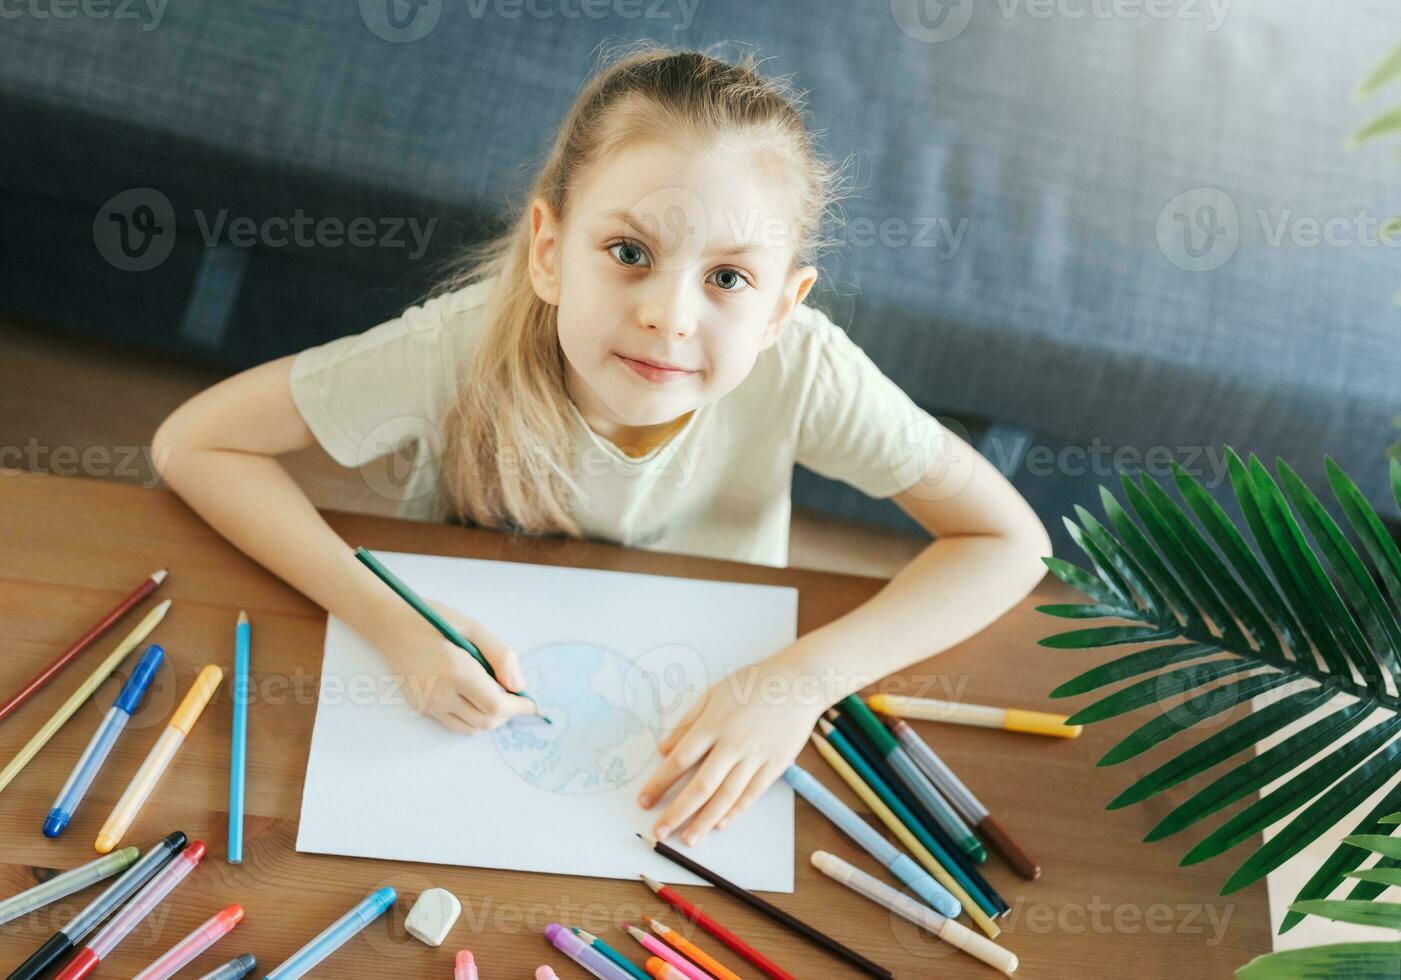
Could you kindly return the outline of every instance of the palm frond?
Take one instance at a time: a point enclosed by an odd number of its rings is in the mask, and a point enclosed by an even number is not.
[[[1259,956],[1236,972],[1236,980],[1289,980],[1293,978],[1371,977],[1401,977],[1401,942],[1354,942],[1299,949]],[[1292,902],[1289,914],[1296,921],[1306,915],[1315,915],[1335,921],[1401,930],[1401,904],[1354,899],[1340,900],[1309,899]],[[1373,869],[1350,873],[1349,877],[1374,884],[1379,889],[1401,883],[1401,868],[1383,866],[1401,856],[1401,840],[1387,835],[1368,834],[1346,837],[1344,845],[1364,859],[1368,850],[1384,856]],[[1384,826],[1401,823],[1401,812],[1375,818],[1374,823]]]
[[[1150,707],[1158,713],[1112,748],[1098,764],[1108,766],[1133,758],[1269,692],[1269,703],[1226,725],[1137,780],[1108,804],[1111,809],[1139,803],[1214,769],[1215,775],[1156,825],[1145,840],[1158,840],[1195,825],[1254,793],[1261,795],[1206,835],[1183,859],[1184,865],[1218,856],[1286,820],[1280,830],[1246,857],[1223,887],[1223,894],[1244,887],[1283,864],[1401,773],[1401,553],[1371,504],[1333,460],[1324,457],[1328,483],[1344,520],[1340,522],[1288,464],[1276,462],[1277,480],[1253,454],[1246,461],[1226,446],[1227,472],[1241,520],[1237,524],[1197,480],[1175,463],[1171,472],[1182,503],[1151,478],[1122,476],[1123,502],[1102,486],[1103,519],[1080,507],[1065,524],[1090,567],[1047,558],[1051,572],[1091,600],[1037,607],[1048,615],[1071,620],[1118,619],[1120,623],[1088,625],[1043,638],[1040,645],[1055,649],[1101,648],[1127,644],[1153,644],[1091,668],[1051,691],[1058,698],[1096,692],[1096,699],[1071,716],[1072,724],[1091,724]],[[1356,901],[1375,899],[1401,871],[1401,842],[1383,818],[1401,806],[1398,783],[1300,892],[1300,902],[1323,901],[1351,876]],[[1401,461],[1390,462],[1392,491],[1401,507]],[[1380,852],[1380,862],[1361,876],[1355,870],[1369,852]],[[1304,905],[1285,920],[1284,929],[1323,906]],[[1250,752],[1258,742],[1280,736],[1276,744],[1258,755]],[[1318,716],[1305,729],[1285,732],[1310,716]]]

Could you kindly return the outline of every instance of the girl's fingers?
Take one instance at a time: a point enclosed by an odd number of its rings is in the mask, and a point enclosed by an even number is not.
[[[757,761],[749,760],[731,769],[719,788],[692,819],[684,834],[686,845],[692,846],[699,842],[713,827],[718,820],[730,811],[761,766]]]
[[[712,749],[702,764],[654,824],[655,837],[659,840],[664,839],[688,819],[719,790],[737,761],[727,754]]]
[[[497,679],[502,685],[516,691],[525,685],[516,652],[500,638],[475,619],[446,604],[428,600],[428,604],[444,618],[459,633],[477,647],[494,671]],[[476,662],[467,651],[460,651],[464,657]]]
[[[480,729],[465,718],[455,712],[446,712],[435,717],[439,722],[452,731],[467,735],[473,735],[478,734]]]
[[[491,678],[480,677],[481,683],[463,684],[457,689],[457,702],[451,709],[470,719],[484,729],[493,729],[516,715],[535,714],[535,706],[530,700],[505,692]]]
[[[689,730],[692,724],[700,714],[707,697],[703,695],[700,699],[694,702],[678,723],[663,738],[658,744],[658,752],[663,755],[668,755],[676,744]]]
[[[717,824],[717,829],[723,829],[758,799],[774,783],[780,769],[772,763],[767,763],[758,770],[728,812]]]
[[[469,637],[491,666],[495,674],[496,681],[509,690],[516,691],[524,687],[524,678],[516,651],[490,631],[478,625]]]
[[[640,792],[637,801],[644,809],[649,808],[668,791],[678,778],[699,761],[710,747],[713,741],[693,734],[679,741],[670,753],[664,756],[662,763]]]

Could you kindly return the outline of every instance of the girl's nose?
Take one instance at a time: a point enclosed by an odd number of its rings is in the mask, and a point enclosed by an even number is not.
[[[694,332],[698,313],[698,298],[694,295],[695,289],[684,269],[668,274],[655,274],[653,290],[640,312],[642,325],[647,329],[670,337],[683,338]]]

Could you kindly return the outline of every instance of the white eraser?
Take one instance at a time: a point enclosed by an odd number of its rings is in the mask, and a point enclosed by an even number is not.
[[[453,894],[442,888],[430,888],[420,894],[404,921],[407,932],[429,946],[437,947],[442,944],[461,912],[461,904]]]

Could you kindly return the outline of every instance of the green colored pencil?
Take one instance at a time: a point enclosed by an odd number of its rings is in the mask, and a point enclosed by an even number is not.
[[[356,557],[431,624],[450,642],[467,652],[484,668],[490,677],[496,679],[495,671],[476,646],[458,632],[406,584],[391,572],[366,548],[360,546],[355,552]],[[534,698],[524,691],[511,692],[534,702]],[[539,706],[537,702],[537,714],[548,724],[552,724],[551,720],[539,712]]]

